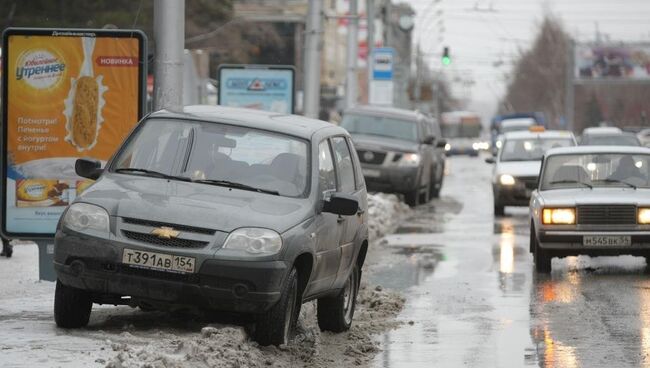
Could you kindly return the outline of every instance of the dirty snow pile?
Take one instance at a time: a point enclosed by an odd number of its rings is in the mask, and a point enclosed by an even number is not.
[[[374,340],[372,335],[399,326],[394,318],[403,307],[405,301],[399,294],[383,290],[379,285],[372,289],[363,284],[359,292],[357,307],[352,328],[348,332],[337,334],[320,331],[317,325],[315,302],[304,304],[295,336],[288,346],[260,346],[249,337],[244,327],[214,324],[203,327],[200,332],[187,334],[182,336],[160,331],[140,337],[137,331],[126,332],[113,336],[113,341],[107,341],[115,355],[105,366],[111,368],[133,368],[137,367],[160,368],[217,367],[330,367],[357,366],[369,363],[379,350],[379,343]]]
[[[374,241],[390,231],[391,228],[396,225],[400,218],[410,211],[409,205],[404,204],[395,194],[378,193],[373,194],[368,194],[368,210],[369,232],[369,237],[370,241]]]

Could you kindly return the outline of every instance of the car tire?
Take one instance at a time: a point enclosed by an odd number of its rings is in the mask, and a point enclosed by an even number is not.
[[[535,236],[531,238],[534,242],[534,253],[533,253],[536,272],[539,273],[551,273],[551,265],[552,255],[546,250],[540,247],[538,242]]]
[[[357,266],[355,265],[350,273],[343,289],[335,297],[319,298],[317,302],[317,316],[319,328],[323,331],[329,331],[337,333],[347,331],[351,326],[354,314],[359,285],[360,274]]]
[[[280,299],[277,303],[266,312],[258,316],[255,331],[255,339],[259,344],[264,346],[271,345],[278,345],[287,344],[294,329],[297,321],[301,300],[298,296],[298,281],[296,268],[293,268],[282,288]]]
[[[430,188],[430,198],[439,198],[444,176],[444,165],[443,167],[440,176],[438,180],[434,179],[432,179],[432,184]]]
[[[495,202],[494,205],[494,215],[497,216],[504,216],[505,212],[505,206],[497,202]]]
[[[404,197],[405,203],[411,207],[416,207],[419,203],[419,198],[420,190],[416,189],[410,192],[404,193]]]
[[[529,253],[534,253],[536,241],[535,231],[534,226],[531,221],[530,231],[529,246]]]
[[[90,293],[86,291],[64,285],[57,279],[55,290],[54,311],[55,322],[57,326],[63,328],[78,328],[86,326],[88,323],[92,308],[92,299]]]

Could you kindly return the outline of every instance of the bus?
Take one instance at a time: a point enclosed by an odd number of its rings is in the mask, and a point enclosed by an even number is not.
[[[463,155],[478,156],[479,151],[489,149],[489,143],[481,140],[482,125],[480,116],[474,112],[464,111],[453,111],[441,114],[441,128],[443,137],[448,141],[445,150],[447,155]]]

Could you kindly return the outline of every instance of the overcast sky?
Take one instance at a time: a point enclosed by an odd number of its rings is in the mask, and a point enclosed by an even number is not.
[[[490,117],[505,89],[505,75],[510,73],[513,63],[520,51],[529,48],[546,11],[561,19],[567,32],[578,41],[594,41],[597,27],[602,35],[614,41],[641,41],[650,42],[650,0],[416,0],[401,0],[412,6],[417,13],[414,34],[416,44],[419,40],[424,53],[429,57],[429,64],[435,69],[440,69],[440,56],[443,46],[449,46],[453,65],[444,68],[444,73],[455,82],[454,89],[457,95],[464,95],[471,99],[470,109],[479,112],[486,118]],[[457,81],[464,79],[476,82],[469,87]]]

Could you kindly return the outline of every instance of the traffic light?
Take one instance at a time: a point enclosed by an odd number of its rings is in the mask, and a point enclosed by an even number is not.
[[[449,47],[444,46],[446,47],[443,48],[442,59],[442,64],[446,66],[451,64],[451,59],[449,55]]]

